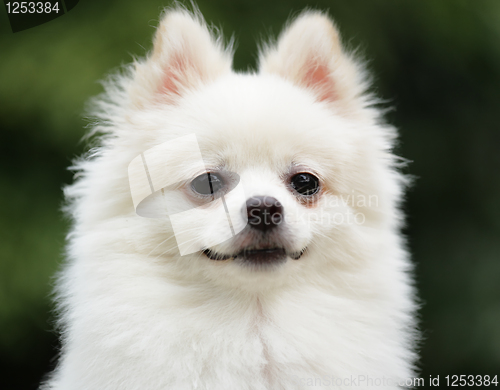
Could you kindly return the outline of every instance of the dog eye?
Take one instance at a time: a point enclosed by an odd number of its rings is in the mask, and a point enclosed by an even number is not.
[[[309,196],[313,195],[318,192],[319,188],[319,179],[315,176],[309,173],[298,173],[292,177],[290,183],[293,189],[302,195]]]
[[[221,177],[214,173],[205,173],[196,177],[191,183],[191,188],[196,192],[202,195],[209,195],[214,194],[220,191],[224,186],[224,182]]]

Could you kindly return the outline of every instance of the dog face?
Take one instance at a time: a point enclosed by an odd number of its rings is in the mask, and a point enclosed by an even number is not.
[[[117,138],[126,148],[129,161],[136,154],[193,134],[197,147],[195,151],[172,148],[161,159],[172,185],[168,190],[167,201],[172,208],[197,212],[178,213],[174,223],[149,219],[136,224],[136,236],[149,255],[164,259],[182,274],[238,288],[270,288],[308,278],[318,277],[330,267],[355,263],[363,252],[372,250],[377,240],[377,228],[393,223],[392,203],[399,195],[398,175],[392,170],[393,160],[389,150],[393,134],[391,129],[381,125],[364,92],[365,86],[361,69],[342,49],[337,32],[329,19],[320,13],[308,12],[301,15],[282,33],[276,45],[263,49],[260,55],[259,72],[254,74],[238,74],[231,71],[230,51],[222,47],[221,40],[214,37],[200,19],[182,10],[168,13],[159,26],[151,56],[144,61],[135,64],[132,78],[123,84],[123,99],[127,108],[126,123]],[[176,245],[191,244],[188,255],[180,256]]]

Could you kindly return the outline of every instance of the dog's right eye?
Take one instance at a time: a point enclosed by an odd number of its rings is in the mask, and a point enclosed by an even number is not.
[[[205,173],[196,177],[191,183],[191,188],[199,194],[204,195],[212,195],[222,190],[224,186],[224,182],[220,176],[214,173]]]

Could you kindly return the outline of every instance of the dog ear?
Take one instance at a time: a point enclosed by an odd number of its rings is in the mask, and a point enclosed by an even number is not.
[[[261,73],[267,73],[276,74],[314,92],[318,101],[327,102],[344,112],[349,112],[362,108],[365,104],[364,92],[366,88],[363,70],[342,48],[338,32],[331,20],[319,11],[306,11],[286,27],[279,37],[276,45],[268,45],[261,50],[259,58],[259,68]]]
[[[231,71],[232,63],[232,56],[231,45],[225,47],[221,36],[217,37],[210,31],[198,10],[192,13],[181,8],[167,10],[161,19],[154,38],[154,46],[152,52],[146,60],[135,64],[134,85],[130,95],[140,96],[144,99],[172,103],[186,92],[202,84],[207,83],[215,79],[220,75]]]

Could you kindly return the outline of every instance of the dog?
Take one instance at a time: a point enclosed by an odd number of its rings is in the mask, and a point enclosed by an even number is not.
[[[65,189],[67,211],[74,222],[67,243],[67,262],[57,281],[57,301],[62,344],[59,365],[40,388],[46,390],[218,389],[263,390],[318,388],[385,388],[404,387],[406,379],[415,376],[417,330],[415,325],[416,301],[409,258],[401,232],[403,217],[400,207],[407,179],[400,171],[401,160],[391,152],[398,132],[384,121],[376,98],[368,92],[368,77],[362,63],[343,47],[335,25],[325,13],[307,9],[286,26],[277,41],[262,45],[257,72],[241,73],[232,71],[232,48],[215,29],[209,28],[200,13],[177,6],[163,12],[150,55],[137,60],[107,81],[104,94],[93,103],[94,133],[100,134],[98,145],[75,163],[77,181]]]

